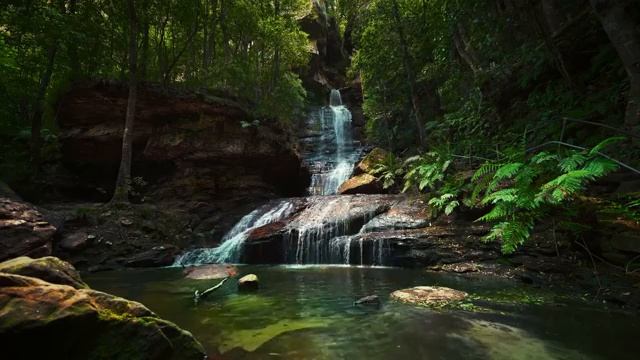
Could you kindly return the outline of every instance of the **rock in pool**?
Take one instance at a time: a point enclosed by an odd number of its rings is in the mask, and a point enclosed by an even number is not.
[[[381,302],[378,296],[376,295],[370,295],[361,298],[353,302],[355,306],[361,305],[366,306],[380,306]]]
[[[238,290],[241,291],[254,291],[258,289],[259,285],[259,280],[256,274],[248,274],[239,279],[238,284]]]
[[[236,267],[232,265],[214,264],[209,264],[211,265],[206,265],[190,267],[184,269],[183,273],[186,278],[197,280],[222,279],[228,277],[232,277],[237,275],[238,271]]]
[[[457,290],[445,287],[429,286],[419,286],[395,291],[391,295],[391,299],[401,302],[430,307],[442,307],[465,299],[468,295],[467,293]]]

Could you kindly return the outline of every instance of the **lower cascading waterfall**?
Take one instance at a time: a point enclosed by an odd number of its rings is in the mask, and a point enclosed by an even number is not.
[[[252,230],[257,228],[283,219],[289,216],[294,209],[293,205],[289,201],[283,200],[273,205],[269,205],[261,207],[244,216],[223,238],[220,245],[215,248],[206,248],[196,249],[185,253],[177,258],[174,263],[174,266],[186,266],[216,263],[239,263],[242,251],[242,246]]]

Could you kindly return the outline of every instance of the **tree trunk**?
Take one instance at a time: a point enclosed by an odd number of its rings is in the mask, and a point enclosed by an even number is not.
[[[70,67],[70,77],[72,81],[76,80],[80,77],[81,71],[81,65],[79,61],[78,54],[78,41],[74,35],[68,45],[68,52]],[[71,23],[75,24],[75,17],[77,6],[77,0],[69,0],[68,12],[73,22]]]
[[[134,0],[128,0],[129,34],[129,91],[125,123],[123,135],[121,161],[113,197],[110,203],[127,203],[131,180],[132,145],[133,141],[133,132],[137,94],[137,80],[136,76],[137,64],[137,23]]]
[[[631,129],[635,129],[640,123],[640,25],[635,22],[633,18],[633,8],[635,1],[609,0],[591,0],[591,4],[611,42],[617,51],[627,73],[630,83],[630,87],[625,115],[625,126]]]
[[[273,76],[272,85],[272,89],[276,90],[275,89],[278,83],[280,75],[280,47],[279,43],[276,43],[274,53]],[[280,4],[279,0],[274,0],[274,14],[276,21],[280,14]]]
[[[31,127],[31,157],[32,163],[37,172],[39,168],[40,164],[42,141],[41,132],[43,123],[44,107],[44,103],[46,96],[47,89],[48,89],[53,72],[58,45],[56,40],[53,39],[47,50],[47,64],[45,70],[42,74],[32,116]]]
[[[453,39],[455,47],[460,57],[470,69],[474,75],[477,75],[480,69],[479,61],[477,55],[474,50],[471,46],[466,36],[466,32],[462,24],[458,23],[454,31],[453,35]]]
[[[392,11],[400,43],[405,71],[409,87],[412,104],[415,115],[415,118],[418,135],[419,146],[422,147],[425,145],[425,131],[420,106],[420,102],[418,97],[412,63],[409,52],[400,16],[397,0],[392,0]]]

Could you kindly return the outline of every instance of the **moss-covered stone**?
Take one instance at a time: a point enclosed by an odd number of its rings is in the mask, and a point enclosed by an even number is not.
[[[174,324],[159,318],[142,304],[97,291],[85,288],[77,289],[68,285],[52,284],[36,278],[0,272],[0,336],[3,340],[2,354],[8,358],[113,359],[151,359],[155,360],[204,359],[205,353],[201,345],[187,332],[179,328]],[[35,342],[38,346],[30,346]]]
[[[72,265],[55,257],[46,257],[35,259],[23,256],[0,263],[0,272],[33,277],[55,284],[68,285],[78,289],[88,288],[87,284],[83,282],[79,274]]]

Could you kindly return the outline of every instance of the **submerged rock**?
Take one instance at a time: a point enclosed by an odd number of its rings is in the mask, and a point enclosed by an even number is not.
[[[183,272],[186,278],[198,280],[223,279],[227,277],[231,277],[237,275],[238,271],[236,267],[231,265],[215,264],[207,265],[186,268]]]
[[[366,296],[359,299],[354,302],[354,305],[363,305],[376,306],[380,306],[381,302],[378,296],[376,295],[368,295],[370,296]]]
[[[419,286],[411,288],[394,291],[391,295],[391,298],[397,301],[401,302],[430,307],[442,307],[465,299],[468,295],[467,293],[450,288],[433,286]]]
[[[149,359],[160,360],[187,359],[202,360],[205,356],[204,349],[190,334],[171,323],[161,319],[141,304],[101,292],[88,289],[76,289],[70,286],[49,283],[39,279],[0,272],[0,336],[3,340],[2,355],[11,358],[110,359]],[[24,346],[34,341],[37,338],[37,346]]]
[[[83,282],[79,274],[72,265],[55,257],[46,257],[37,259],[33,259],[29,257],[23,256],[0,263],[0,272],[39,278],[53,284],[68,285],[77,289],[88,288],[87,284]]]
[[[258,289],[259,287],[259,280],[256,274],[248,274],[239,279],[238,284],[238,290],[241,291],[254,291]]]

